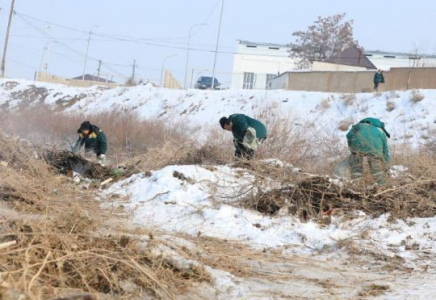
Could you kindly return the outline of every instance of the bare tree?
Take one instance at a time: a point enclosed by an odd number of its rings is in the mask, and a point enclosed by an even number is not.
[[[307,69],[311,67],[312,62],[316,60],[321,61],[334,55],[348,47],[354,45],[358,45],[358,41],[354,40],[353,31],[353,20],[345,20],[346,13],[325,17],[320,17],[305,31],[297,31],[292,34],[296,39],[295,43],[290,43],[290,57],[297,59],[297,67],[300,69]]]

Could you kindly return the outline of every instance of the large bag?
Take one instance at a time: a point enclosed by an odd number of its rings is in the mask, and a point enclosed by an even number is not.
[[[351,178],[351,168],[349,162],[350,158],[350,154],[343,159],[333,168],[332,175],[343,179],[350,180]]]

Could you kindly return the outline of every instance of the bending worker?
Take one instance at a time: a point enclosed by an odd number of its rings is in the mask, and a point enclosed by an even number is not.
[[[79,134],[79,138],[73,148],[73,152],[78,152],[82,146],[84,146],[86,154],[95,153],[100,163],[105,164],[106,162],[107,140],[105,135],[102,130],[98,127],[92,124],[88,121],[84,121],[80,126],[77,132]]]
[[[365,118],[358,123],[352,126],[351,130],[346,135],[348,143],[348,146],[351,152],[350,161],[349,160],[352,174],[352,179],[358,179],[362,177],[362,169],[363,157],[366,157],[368,161],[370,171],[376,183],[380,185],[385,185],[387,180],[390,161],[389,150],[388,151],[387,138],[391,137],[386,130],[383,122],[375,118]]]
[[[219,120],[221,126],[224,130],[231,131],[233,135],[233,140],[235,147],[235,157],[239,158],[252,159],[256,150],[257,150],[259,143],[266,139],[267,135],[267,130],[264,124],[257,120],[249,117],[243,114],[234,114],[227,117],[229,118],[223,117]]]

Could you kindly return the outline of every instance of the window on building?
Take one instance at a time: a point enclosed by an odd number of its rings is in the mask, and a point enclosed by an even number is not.
[[[385,55],[382,57],[387,58],[396,58],[396,56],[389,55]]]
[[[257,48],[257,46],[255,45],[246,45],[247,48]]]
[[[255,75],[254,73],[250,73],[244,72],[243,87],[243,89],[253,89],[254,85],[254,79]]]
[[[269,82],[270,84],[270,80],[274,78],[277,75],[273,74],[266,74],[266,76],[265,89],[269,89],[270,87]]]
[[[269,47],[269,49],[274,50],[280,50],[280,48],[278,47]]]

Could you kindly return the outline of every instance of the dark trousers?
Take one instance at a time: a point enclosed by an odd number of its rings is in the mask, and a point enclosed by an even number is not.
[[[379,82],[374,82],[374,90],[378,91]]]
[[[235,154],[234,152],[235,157],[241,159],[245,159],[249,160],[253,159],[254,155],[254,150],[248,148],[243,145],[242,142],[239,141],[235,139],[233,142],[234,142],[235,150]]]

